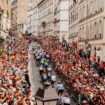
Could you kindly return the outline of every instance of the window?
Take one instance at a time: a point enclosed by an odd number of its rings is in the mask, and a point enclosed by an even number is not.
[[[90,39],[92,39],[93,33],[93,26],[91,22],[90,24]]]
[[[87,12],[86,16],[89,16],[89,5],[87,3]]]
[[[99,38],[101,38],[103,33],[103,24],[101,20],[99,22],[99,28],[98,26],[99,32],[98,30],[99,33],[98,34]]]
[[[83,6],[83,8],[82,19],[86,18],[85,17],[85,6]]]
[[[6,0],[7,6],[8,4],[8,0]]]
[[[0,15],[0,21],[1,19],[1,13]]]
[[[86,39],[90,38],[89,37],[89,26],[87,24],[86,29]]]
[[[99,0],[98,2],[100,3],[98,4],[100,9],[102,9],[100,8],[104,9],[104,6],[105,0]]]
[[[97,22],[94,22],[94,28],[93,26],[94,30],[94,38],[97,38]]]
[[[9,12],[7,10],[7,18],[9,18]]]
[[[94,2],[94,10],[96,13],[97,9],[97,0],[93,0]]]
[[[85,31],[83,26],[81,34],[82,39],[84,39],[85,35]]]
[[[81,27],[79,33],[81,38],[82,34],[81,36],[82,33],[81,32]]]
[[[81,21],[82,18],[81,15],[82,17],[82,12],[80,7],[80,11],[79,9],[80,13],[79,17]]]
[[[90,15],[92,12],[92,0],[90,2]]]

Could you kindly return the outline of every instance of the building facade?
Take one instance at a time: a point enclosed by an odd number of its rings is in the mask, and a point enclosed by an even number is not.
[[[0,2],[0,36],[2,36],[2,32],[3,26],[2,22],[3,10],[3,2]]]
[[[28,20],[27,27],[28,31],[32,33],[34,35],[38,35],[38,9],[36,5],[35,7],[29,10],[28,11]]]
[[[54,18],[54,1],[52,0],[38,0],[38,34],[41,35],[49,35],[47,36],[52,35],[53,35],[53,30],[54,26],[53,22]]]
[[[34,35],[38,35],[38,13],[37,0],[32,0],[30,3],[28,10],[28,19],[27,17],[28,21],[27,24],[27,28],[28,32],[30,32]]]
[[[11,13],[12,27],[12,29],[14,34],[20,33],[24,33],[26,29],[27,21],[27,16],[28,4],[28,0],[13,0],[12,5],[11,11],[12,15]]]
[[[22,32],[20,33],[25,33],[27,24],[27,16],[28,4],[28,0],[16,0],[18,1],[17,4],[17,29],[18,33]]]
[[[7,36],[11,26],[11,4],[10,0],[1,0],[0,3],[0,35],[5,39]]]
[[[79,5],[79,42],[78,44],[80,48],[84,48],[84,49],[89,45],[91,46],[92,52],[92,57],[94,54],[94,49],[96,49],[97,54],[95,55],[98,56],[101,60],[105,61],[105,0],[80,0]],[[100,52],[100,54],[98,54],[99,50]]]
[[[79,41],[78,40],[79,28],[79,15],[78,17],[79,11],[79,4],[78,0],[73,1],[75,0],[70,0],[69,3],[70,7],[69,5],[69,38],[68,39],[70,43],[75,42]]]
[[[16,0],[12,2],[11,5],[11,27],[12,25],[11,29],[12,27],[12,33],[15,34],[17,33],[17,0]]]
[[[69,0],[59,0],[59,1],[55,9],[54,14],[54,34],[55,34],[59,37],[60,41],[61,43],[64,38],[67,42],[68,41],[69,31]]]

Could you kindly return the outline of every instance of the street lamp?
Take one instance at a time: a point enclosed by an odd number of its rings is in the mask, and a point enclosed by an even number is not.
[[[37,105],[57,105],[59,97],[58,96],[54,88],[42,89],[39,88],[35,96],[36,104]]]

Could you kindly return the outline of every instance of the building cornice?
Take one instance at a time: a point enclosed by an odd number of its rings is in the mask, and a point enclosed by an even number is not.
[[[41,0],[37,5],[39,6],[45,1],[47,0]]]
[[[87,40],[88,42],[91,41],[102,40],[104,38],[102,37],[98,38],[96,38],[86,39],[79,39],[79,42],[85,42]]]

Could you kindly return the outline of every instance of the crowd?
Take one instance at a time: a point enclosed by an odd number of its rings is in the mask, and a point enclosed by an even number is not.
[[[45,51],[50,55],[56,65],[56,72],[65,80],[66,84],[67,87],[69,91],[71,91],[78,101],[80,103],[84,105],[105,105],[105,68],[98,62],[99,63],[94,62],[90,59],[90,55],[89,53],[87,54],[82,50],[78,50],[67,44],[65,40],[63,43],[60,43],[57,37],[47,37],[47,38],[42,36],[35,39],[42,45],[42,46]]]
[[[28,61],[28,45],[27,41],[23,39],[19,39],[16,43],[15,42],[13,46],[12,44],[12,49],[11,53],[8,54],[7,48],[3,48],[0,53],[0,105],[29,105],[30,101],[29,103],[30,99],[29,101],[30,95],[30,86],[27,67]]]

